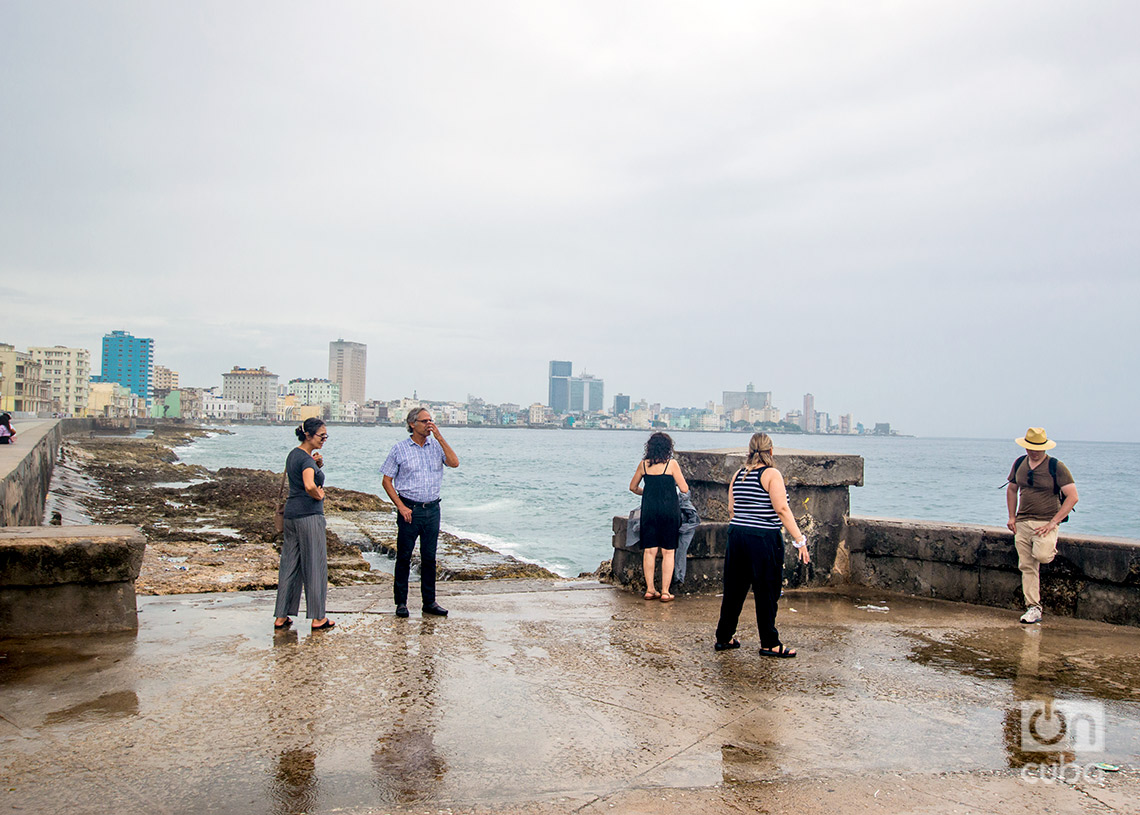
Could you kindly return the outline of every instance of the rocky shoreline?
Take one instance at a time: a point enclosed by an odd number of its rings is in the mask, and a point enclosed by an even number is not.
[[[179,462],[174,448],[215,431],[177,425],[160,425],[149,438],[102,436],[66,438],[54,476],[45,517],[57,512],[61,523],[129,524],[141,528],[148,542],[136,591],[150,595],[276,589],[280,538],[271,521],[281,482],[281,473],[233,468],[215,471]],[[391,582],[391,575],[372,567],[361,552],[380,552],[395,557],[396,531],[394,509],[388,501],[370,494],[329,486],[325,503],[330,584],[339,586]],[[495,551],[470,540],[441,531],[436,576],[441,580],[480,580],[506,578],[562,579],[548,570]]]

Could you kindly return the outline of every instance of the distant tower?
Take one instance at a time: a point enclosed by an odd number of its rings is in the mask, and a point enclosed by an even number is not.
[[[367,346],[361,343],[347,342],[342,338],[329,343],[329,355],[328,380],[340,385],[341,402],[354,402],[362,406],[365,401]]]
[[[557,414],[564,414],[570,412],[570,380],[572,372],[572,362],[551,360],[549,364],[549,383],[548,406]]]
[[[814,407],[814,396],[810,393],[804,394],[803,405],[803,428],[806,433],[813,433],[817,432],[816,413]]]
[[[103,336],[102,344],[102,370],[98,381],[107,382],[116,382],[129,389],[137,396],[148,401],[152,395],[152,374],[154,343],[153,338],[137,338],[126,331],[117,330]]]

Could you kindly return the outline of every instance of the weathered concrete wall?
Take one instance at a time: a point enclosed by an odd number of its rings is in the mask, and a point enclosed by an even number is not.
[[[848,518],[847,542],[850,552],[850,574],[852,583],[917,595],[1008,608],[1024,608],[1020,571],[1012,534],[1005,528],[864,517]],[[1049,613],[1134,626],[1140,625],[1140,542],[1099,536],[1059,536],[1056,560],[1041,567],[1042,602]]]
[[[789,503],[798,524],[810,540],[814,577],[809,578],[809,571],[798,567],[794,547],[786,546],[785,572],[790,586],[846,581],[847,553],[845,541],[845,522],[850,507],[849,486],[863,484],[863,461],[861,457],[795,450],[778,450],[774,461],[788,485]],[[721,587],[728,521],[728,483],[735,472],[744,464],[746,450],[730,449],[706,451],[677,451],[676,457],[689,484],[693,503],[702,520],[689,553],[684,591],[719,591]],[[611,564],[616,581],[644,589],[640,551],[625,549],[626,518],[619,516],[613,520],[614,555]]]
[[[128,526],[49,527],[37,526],[0,528],[0,637],[53,634],[106,632],[137,629],[137,612],[134,586],[142,564],[145,539],[139,530]]]
[[[50,485],[52,472],[62,436],[59,420],[41,420],[17,426],[17,439],[15,444],[0,445],[0,526],[37,525],[42,522],[45,499]]]

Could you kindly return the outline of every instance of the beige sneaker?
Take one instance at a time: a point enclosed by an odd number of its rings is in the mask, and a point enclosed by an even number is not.
[[[1029,624],[1038,623],[1042,618],[1042,610],[1040,606],[1031,606],[1020,618],[1021,623]]]

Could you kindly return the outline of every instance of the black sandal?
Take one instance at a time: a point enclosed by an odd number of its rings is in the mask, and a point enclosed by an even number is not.
[[[285,617],[285,622],[279,624],[275,622],[273,627],[278,630],[284,629],[289,627],[293,624],[291,619]]]
[[[774,649],[760,648],[758,653],[762,656],[767,656],[781,658],[794,658],[797,654],[794,649],[790,649],[782,644]]]
[[[326,622],[323,624],[312,625],[311,628],[312,631],[318,631],[330,629],[336,625],[333,621],[326,619]]]
[[[723,643],[717,641],[714,645],[714,649],[718,652],[740,648],[741,646],[737,639],[733,638],[728,642]]]

